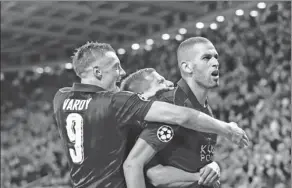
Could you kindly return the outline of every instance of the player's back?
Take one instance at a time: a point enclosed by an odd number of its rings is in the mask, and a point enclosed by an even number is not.
[[[123,174],[122,165],[126,150],[126,125],[144,118],[152,103],[143,101],[138,97],[132,93],[127,93],[123,92],[115,93],[105,91],[101,88],[95,86],[83,84],[74,84],[72,88],[64,88],[59,90],[56,94],[54,100],[54,113],[60,133],[66,152],[69,162],[71,178],[75,187],[110,188],[121,188],[125,187],[125,183]]]
[[[74,186],[79,187],[112,187],[114,186],[102,184],[104,183],[112,183],[105,179],[116,177],[117,181],[122,175],[119,170],[123,160],[119,156],[124,155],[123,147],[115,147],[124,145],[123,134],[122,130],[118,130],[115,120],[110,112],[110,103],[111,93],[103,91],[95,93],[91,92],[86,92],[72,91],[71,88],[63,88],[56,95],[55,101],[57,100],[55,115],[62,139],[63,139],[69,160],[70,172]],[[115,187],[123,187],[117,182],[112,182],[115,183]],[[122,178],[119,182],[123,183]]]

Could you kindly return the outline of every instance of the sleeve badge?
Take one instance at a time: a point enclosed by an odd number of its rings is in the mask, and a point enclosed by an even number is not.
[[[162,142],[168,142],[172,139],[174,135],[174,131],[173,130],[170,126],[164,125],[160,127],[159,128],[157,131],[157,135],[158,139]]]

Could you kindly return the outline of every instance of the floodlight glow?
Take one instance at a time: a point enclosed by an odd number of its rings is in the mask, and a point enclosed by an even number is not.
[[[178,42],[179,41],[183,40],[183,39],[182,35],[178,34],[177,34],[175,38]]]
[[[121,48],[118,49],[118,54],[122,55],[126,53],[125,49]]]
[[[133,43],[135,44],[132,44],[132,49],[134,50],[138,50],[140,47],[141,46],[137,43]]]
[[[73,67],[72,63],[66,63],[65,66],[66,69],[72,69]]]
[[[263,9],[266,8],[266,3],[262,2],[259,2],[257,5],[257,6],[259,9]]]
[[[200,29],[204,28],[204,23],[200,22],[199,21],[196,25],[197,28]]]
[[[258,11],[254,10],[253,10],[250,12],[250,16],[255,17],[259,16],[258,15]]]
[[[153,45],[154,44],[154,40],[152,39],[147,39],[146,42],[147,45]]]
[[[212,30],[216,30],[218,27],[216,23],[212,23],[211,22],[210,27]]]
[[[180,28],[179,31],[179,33],[183,35],[187,33],[187,29],[183,28]]]
[[[35,71],[40,74],[42,74],[44,72],[43,68],[39,67],[38,68],[37,67]]]
[[[217,16],[216,19],[218,22],[223,22],[225,20],[224,16]]]
[[[163,40],[169,40],[170,39],[170,35],[168,34],[163,34],[162,37]]]
[[[244,15],[244,11],[241,9],[237,9],[239,10],[236,10],[235,14],[238,16],[240,16]]]

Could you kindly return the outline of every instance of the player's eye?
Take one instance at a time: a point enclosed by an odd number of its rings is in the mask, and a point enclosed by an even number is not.
[[[204,55],[203,60],[210,60],[212,58],[209,56],[205,56]]]
[[[162,83],[164,81],[162,79],[158,79],[158,83]]]

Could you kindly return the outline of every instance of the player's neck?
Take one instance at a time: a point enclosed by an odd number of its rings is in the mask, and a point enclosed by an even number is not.
[[[85,84],[94,85],[105,89],[101,84],[96,82],[96,80],[94,80],[86,78],[82,78],[81,81],[82,84]]]
[[[94,80],[90,79],[83,78],[82,80],[81,78],[81,83],[84,84],[94,85],[102,88],[105,90],[110,91],[116,91],[116,88],[114,87],[110,87],[106,85],[101,82],[100,82],[95,79]]]
[[[187,83],[193,93],[196,97],[199,103],[203,106],[205,106],[205,101],[206,103],[208,93],[208,89],[205,88],[200,85],[194,81],[192,80],[186,80]]]

